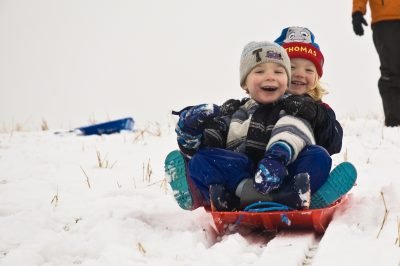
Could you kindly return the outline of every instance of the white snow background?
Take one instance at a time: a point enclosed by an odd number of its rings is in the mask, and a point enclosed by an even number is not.
[[[351,2],[342,0],[325,3],[318,1],[191,1],[98,1],[0,0],[0,250],[0,265],[272,265],[400,265],[400,157],[400,128],[384,128],[380,99],[376,86],[379,75],[379,66],[369,27],[362,38],[354,35],[351,26]],[[271,240],[267,234],[244,234],[234,233],[219,237],[214,234],[212,217],[201,208],[191,212],[180,210],[164,177],[163,162],[168,152],[177,148],[174,130],[175,118],[170,115],[170,110],[205,102],[221,103],[228,98],[244,97],[238,83],[238,63],[242,48],[249,41],[274,40],[283,28],[291,25],[306,25],[315,33],[326,59],[323,80],[330,93],[325,99],[335,110],[344,129],[343,152],[333,156],[334,165],[346,160],[352,162],[358,170],[357,186],[352,189],[349,198],[336,213],[324,236],[320,238],[311,232],[283,232]],[[131,115],[136,121],[136,132],[99,136],[54,135],[55,131],[72,129],[95,120],[99,122]],[[50,131],[39,131],[44,120],[50,126]]]

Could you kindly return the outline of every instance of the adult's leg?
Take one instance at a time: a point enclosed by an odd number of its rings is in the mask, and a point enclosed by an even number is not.
[[[205,148],[199,150],[192,158],[189,162],[189,172],[191,177],[205,198],[209,200],[209,186],[211,185],[218,184],[224,186],[230,193],[234,194],[237,187],[240,181],[251,176],[254,171],[254,167],[252,162],[245,154],[234,152],[228,150],[216,148]]]
[[[378,87],[382,100],[385,117],[385,126],[400,126],[400,50],[399,46],[400,40],[400,20],[396,21],[385,21],[374,23],[372,26],[374,44],[380,60],[380,68],[381,76],[378,82]]]
[[[310,183],[311,195],[316,191],[324,184],[328,177],[331,169],[332,164],[332,160],[329,154],[322,146],[314,145],[309,145],[304,148],[299,154],[296,160],[288,166],[289,176],[294,176],[300,173],[308,173],[310,177]]]

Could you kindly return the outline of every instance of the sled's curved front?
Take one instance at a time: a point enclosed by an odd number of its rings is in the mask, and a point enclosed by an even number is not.
[[[310,229],[319,234],[323,234],[328,226],[337,207],[341,205],[346,200],[345,196],[328,207],[319,209],[298,210],[290,211],[255,212],[240,211],[236,212],[225,212],[211,211],[212,216],[217,230],[220,234],[224,233],[229,225],[238,225],[259,228],[264,228],[268,230],[275,231],[283,229],[291,229],[295,230],[302,229]]]

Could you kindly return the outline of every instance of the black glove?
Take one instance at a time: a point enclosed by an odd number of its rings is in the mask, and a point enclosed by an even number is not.
[[[302,118],[308,121],[313,128],[318,128],[322,126],[328,122],[330,118],[325,107],[321,104],[316,102],[311,98],[306,96],[298,95],[292,95],[282,100],[283,108],[287,114]]]
[[[310,122],[310,124],[314,124],[314,121],[317,116],[318,108],[318,104],[314,102],[314,100],[308,97],[299,95],[291,95],[283,100],[283,109],[285,110],[287,114],[299,117],[304,119]]]
[[[235,111],[239,109],[239,108],[242,104],[243,103],[239,100],[233,99],[229,99],[220,107],[220,111],[221,115],[232,115]]]
[[[352,14],[352,19],[353,29],[356,35],[362,36],[364,34],[364,30],[362,25],[363,23],[366,27],[368,24],[364,18],[364,17],[362,13],[363,12],[357,11]]]

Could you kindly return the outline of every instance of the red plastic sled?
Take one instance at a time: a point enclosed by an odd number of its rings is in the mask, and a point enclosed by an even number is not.
[[[240,211],[238,212],[220,212],[211,210],[210,212],[213,218],[217,230],[219,234],[224,234],[226,231],[229,225],[237,225],[258,228],[264,228],[270,231],[278,231],[282,229],[296,230],[303,229],[312,229],[318,234],[323,234],[327,228],[335,211],[342,203],[346,201],[347,197],[345,196],[340,199],[328,207],[319,209],[298,210],[288,211],[255,212]]]

